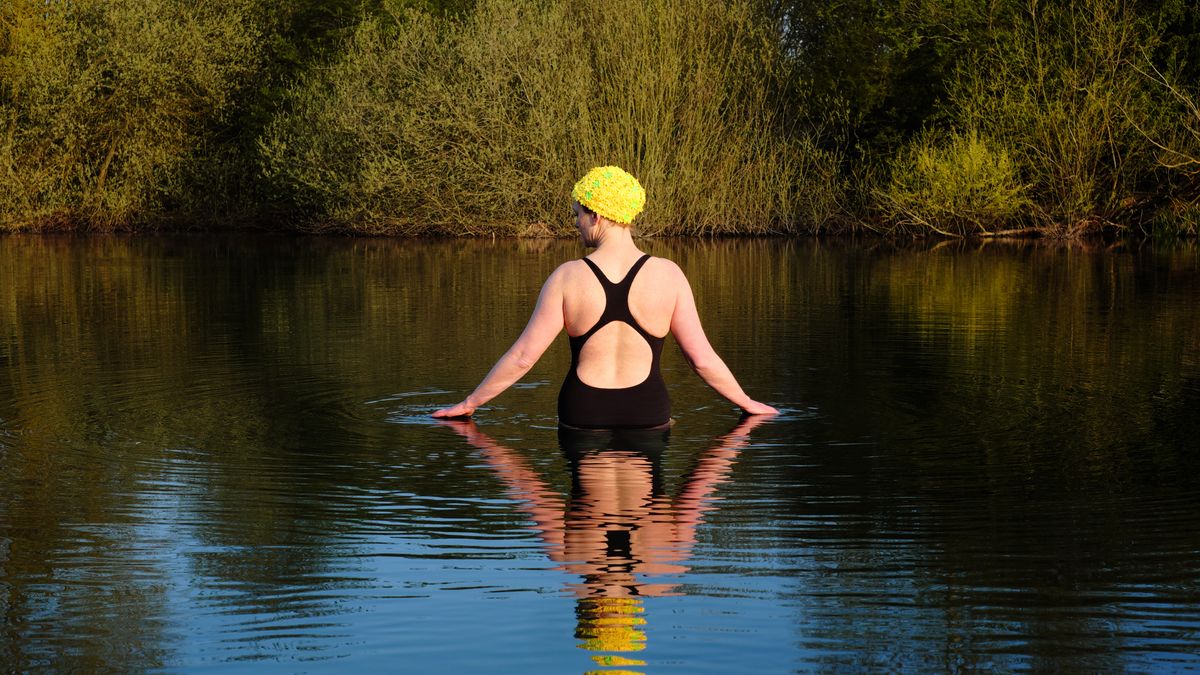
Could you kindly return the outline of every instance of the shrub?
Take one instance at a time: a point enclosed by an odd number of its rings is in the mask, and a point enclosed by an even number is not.
[[[881,205],[896,227],[958,236],[984,233],[1018,216],[1027,203],[1015,166],[1004,148],[994,148],[974,131],[951,134],[946,142],[937,144],[929,133],[918,136],[894,161],[891,168],[891,183],[879,196]]]
[[[1114,215],[1146,185],[1153,184],[1156,165],[1153,148],[1139,129],[1152,129],[1168,120],[1159,101],[1150,94],[1150,83],[1130,65],[1130,60],[1155,46],[1158,34],[1122,0],[1085,0],[1079,3],[1056,3],[1032,0],[1016,19],[1011,30],[996,32],[992,43],[960,70],[953,103],[961,125],[973,127],[1010,149],[1027,185],[1039,225],[1050,234],[1073,235]]]
[[[254,31],[238,2],[191,2],[184,0],[78,0],[70,3],[35,0],[6,0],[0,7],[0,227],[15,228],[61,223],[103,229],[130,227],[153,220],[178,189],[179,170],[204,142],[204,123],[226,109],[231,83],[246,72],[254,57]]]
[[[260,144],[267,175],[302,208],[310,209],[314,227],[347,226],[358,232],[483,234],[515,232],[534,221],[568,232],[567,194],[573,181],[591,166],[610,163],[624,166],[641,180],[649,193],[648,207],[638,221],[647,233],[715,233],[787,231],[820,225],[836,209],[836,161],[804,135],[787,131],[772,97],[783,71],[778,39],[747,2],[712,3],[701,0],[553,0],[543,3],[484,0],[462,21],[397,9],[361,24],[338,61],[295,86],[288,113],[278,117]]]

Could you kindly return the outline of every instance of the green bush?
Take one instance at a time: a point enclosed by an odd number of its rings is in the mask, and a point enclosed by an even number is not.
[[[891,167],[891,182],[879,196],[880,203],[893,226],[915,232],[931,231],[956,236],[987,233],[1016,218],[1028,204],[1014,164],[1004,148],[995,148],[972,130],[965,133],[951,135],[945,143],[935,143],[930,134],[921,135],[902,151]]]
[[[35,0],[5,0],[0,11],[0,227],[11,229],[65,225],[102,229],[127,228],[157,220],[180,189],[180,170],[207,140],[203,132],[208,121],[226,110],[233,82],[246,74],[255,57],[255,32],[238,2],[192,2],[185,0],[78,0],[70,3]]]
[[[1200,37],[1196,10],[1181,0],[1150,4],[1126,0],[924,0],[918,3],[720,0],[4,0],[0,2],[0,229],[53,228],[126,229],[164,224],[199,226],[263,224],[369,233],[514,234],[526,229],[570,233],[566,196],[573,181],[591,166],[615,162],[640,177],[650,196],[638,226],[645,234],[805,233],[878,226],[885,215],[901,229],[964,234],[1023,223],[1060,237],[1099,231],[1195,232],[1188,205],[1200,194],[1200,94],[1195,86]]]
[[[1182,238],[1194,239],[1200,235],[1200,200],[1188,201],[1172,200],[1167,206],[1157,211],[1144,230],[1149,235],[1156,239],[1167,240]]]
[[[310,215],[314,227],[343,227],[370,233],[514,233],[537,221],[563,233],[569,230],[568,196],[572,182],[591,166],[610,163],[624,166],[641,180],[649,193],[647,210],[638,220],[645,233],[753,233],[817,228],[834,213],[838,196],[835,158],[804,135],[787,131],[772,97],[786,68],[773,29],[746,2],[712,3],[701,0],[553,0],[543,3],[484,0],[462,21],[397,9],[360,25],[339,60],[297,84],[288,109],[271,127],[260,146],[268,177]]]
[[[1140,192],[1155,189],[1157,163],[1154,149],[1144,132],[1170,122],[1170,116],[1146,77],[1130,66],[1130,61],[1155,48],[1159,35],[1125,0],[1084,0],[1076,4],[1031,0],[1009,30],[996,32],[991,44],[960,69],[952,107],[961,124],[975,128],[1011,150],[1035,208],[1038,226],[1051,235],[1076,235],[1119,214],[1123,205],[1137,200]]]

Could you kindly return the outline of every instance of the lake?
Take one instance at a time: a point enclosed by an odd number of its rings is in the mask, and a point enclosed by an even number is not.
[[[646,251],[675,259],[689,275],[709,338],[751,396],[782,408],[778,418],[745,420],[693,375],[669,338],[663,360],[676,422],[668,434],[559,434],[554,401],[570,356],[563,336],[520,384],[477,412],[474,423],[436,423],[427,415],[467,394],[522,329],[545,275],[582,249],[566,241],[444,241],[184,234],[129,237],[0,236],[0,665],[10,671],[497,672],[778,673],[831,670],[945,670],[1168,671],[1200,667],[1200,252],[1195,245],[933,244],[810,240],[646,241]]]

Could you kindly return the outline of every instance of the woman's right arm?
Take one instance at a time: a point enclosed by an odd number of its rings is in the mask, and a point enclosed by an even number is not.
[[[749,414],[776,414],[778,410],[770,406],[751,399],[743,390],[730,370],[708,341],[701,324],[690,285],[685,275],[679,270],[678,293],[671,323],[671,330],[689,364],[702,379],[718,393]]]
[[[483,380],[469,396],[459,403],[433,412],[432,416],[438,418],[450,418],[470,416],[475,410],[503,392],[527,373],[540,358],[564,326],[562,265],[545,281],[532,315],[521,335],[505,354],[501,356]]]

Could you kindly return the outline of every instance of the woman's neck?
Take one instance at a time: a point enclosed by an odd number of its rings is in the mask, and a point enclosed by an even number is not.
[[[625,251],[638,251],[637,247],[633,240],[631,228],[611,225],[601,233],[595,249],[597,253],[604,252],[605,256]]]

